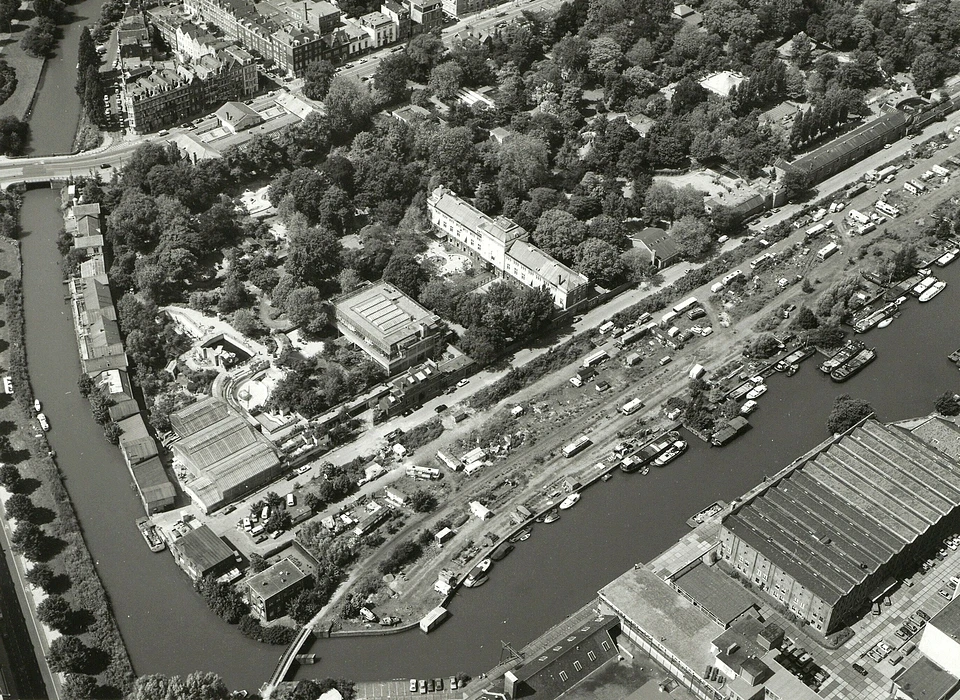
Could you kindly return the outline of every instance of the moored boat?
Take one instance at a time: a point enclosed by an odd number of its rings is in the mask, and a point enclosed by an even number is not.
[[[154,525],[150,522],[148,518],[144,517],[136,521],[138,527],[151,552],[159,552],[165,549],[165,543]]]
[[[938,280],[928,289],[920,295],[919,300],[921,302],[928,302],[944,290],[947,285],[946,281]]]
[[[832,380],[839,382],[845,381],[855,375],[876,358],[876,353],[875,349],[869,348],[864,348],[858,352],[855,356],[845,363],[832,371],[830,375]]]
[[[653,462],[654,466],[661,467],[665,466],[685,452],[687,445],[686,441],[682,440],[677,440],[672,444],[659,456]]]
[[[557,509],[552,509],[545,514],[543,522],[547,524],[555,522],[560,519],[560,515]]]
[[[861,341],[850,339],[836,353],[820,365],[820,371],[828,374],[841,364],[847,361],[860,350],[865,346]]]
[[[791,377],[797,373],[800,369],[799,364],[792,364],[786,372],[786,377]]]
[[[48,420],[44,413],[37,413],[37,418],[39,423],[41,427],[44,431],[50,431],[50,425]]]
[[[580,494],[575,492],[566,497],[559,505],[559,510],[565,510],[573,507],[580,499]]]
[[[747,400],[741,407],[739,412],[743,415],[748,415],[755,411],[758,406],[758,402],[754,400]]]
[[[764,384],[757,385],[751,390],[746,394],[746,398],[750,400],[754,400],[766,392],[768,387]]]
[[[885,328],[889,326],[893,322],[894,318],[892,315],[879,322],[877,325],[878,328]]]
[[[42,407],[41,403],[39,399],[35,399],[34,402],[34,409],[36,413],[40,413],[42,411]]]
[[[923,295],[928,290],[937,282],[937,278],[931,275],[927,275],[922,281],[912,288],[911,293],[918,297]]]
[[[487,558],[478,563],[468,574],[464,581],[464,586],[471,588],[483,585],[488,579],[488,572],[492,565],[492,560]]]
[[[960,252],[960,248],[952,248],[934,261],[937,266],[943,267],[954,261]]]
[[[490,558],[495,561],[499,561],[505,558],[516,546],[512,543],[512,537],[510,541],[505,541],[500,543],[490,554]]]

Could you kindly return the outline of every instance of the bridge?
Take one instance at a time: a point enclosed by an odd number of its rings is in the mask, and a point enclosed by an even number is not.
[[[264,686],[261,690],[261,696],[268,700],[273,689],[287,677],[295,660],[297,655],[303,647],[313,636],[313,632],[312,627],[308,624],[303,627],[293,641],[288,647],[280,658],[269,681]]]

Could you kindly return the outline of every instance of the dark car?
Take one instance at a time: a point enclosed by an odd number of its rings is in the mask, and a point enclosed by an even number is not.
[[[858,672],[862,676],[867,676],[868,674],[867,670],[857,663],[854,663],[852,666],[854,670]]]
[[[916,613],[917,616],[926,622],[930,620],[930,616],[922,610],[917,610]]]
[[[448,409],[448,406],[444,404],[438,404],[434,409],[437,414],[438,414],[442,413]]]
[[[428,688],[428,692],[433,692],[436,690],[435,681],[434,679],[429,679],[427,682]]]

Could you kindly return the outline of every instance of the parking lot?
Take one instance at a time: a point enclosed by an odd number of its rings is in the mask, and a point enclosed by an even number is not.
[[[396,698],[416,698],[426,700],[458,700],[463,697],[463,691],[451,689],[450,678],[443,678],[443,691],[435,690],[431,692],[427,690],[421,691],[419,681],[417,692],[413,694],[410,690],[410,679],[397,679],[389,681],[371,682],[361,682],[356,684],[357,699]]]

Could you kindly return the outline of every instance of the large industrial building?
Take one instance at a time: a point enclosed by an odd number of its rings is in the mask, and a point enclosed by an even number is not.
[[[960,526],[960,470],[946,455],[904,429],[885,426],[871,419],[801,462],[741,504],[723,520],[720,536],[720,555],[746,579],[822,633],[830,633],[886,592],[894,581],[939,547],[944,536]]]
[[[207,397],[170,415],[171,425],[178,439],[170,444],[177,462],[187,469],[190,478],[184,482],[184,488],[203,511],[208,513],[280,477],[281,462],[274,446],[254,429],[222,399]]]
[[[529,242],[529,234],[523,227],[504,217],[489,217],[445,187],[439,186],[428,196],[428,209],[432,223],[449,242],[492,266],[499,274],[507,276],[530,288],[548,289],[557,307],[565,310],[590,297],[591,287],[588,278],[564,265]]]
[[[443,346],[446,335],[446,327],[439,317],[390,284],[382,282],[361,289],[337,302],[335,306],[336,326],[342,334],[365,352],[390,375],[394,374],[421,363],[437,354]]]

